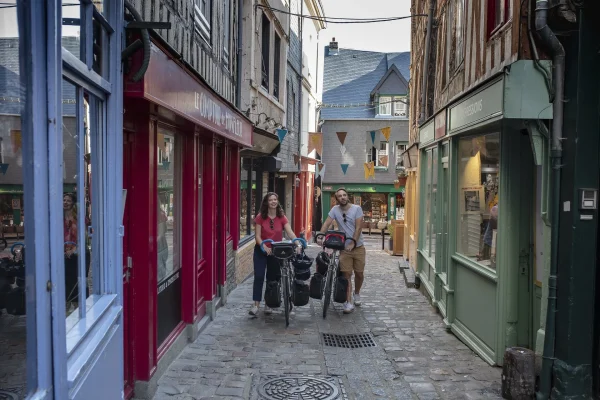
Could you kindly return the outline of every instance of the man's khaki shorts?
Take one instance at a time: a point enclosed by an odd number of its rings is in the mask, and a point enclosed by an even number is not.
[[[364,245],[353,249],[354,250],[349,251],[345,250],[341,252],[339,257],[340,267],[341,272],[352,272],[352,271],[361,273],[364,272],[366,261],[366,251]]]

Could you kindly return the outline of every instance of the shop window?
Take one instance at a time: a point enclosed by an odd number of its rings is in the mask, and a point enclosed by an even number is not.
[[[223,60],[226,66],[229,67],[230,55],[230,33],[231,9],[230,4],[231,0],[223,0]]]
[[[201,143],[198,150],[198,154],[200,154],[200,159],[198,162],[198,196],[197,213],[198,217],[197,224],[197,259],[198,261],[202,260],[203,256],[202,248],[203,230],[203,224],[202,226],[203,218],[203,170],[204,172],[203,164],[203,160],[202,156],[204,153],[204,147]]]
[[[425,183],[425,216],[424,225],[425,230],[424,247],[421,249],[426,252],[433,262],[435,261],[436,247],[436,215],[438,172],[437,174],[438,162],[438,149],[436,147],[423,152],[424,161],[423,166],[425,167],[423,171]]]
[[[275,32],[274,49],[274,68],[273,73],[273,96],[279,101],[280,91],[279,89],[280,85],[280,75],[281,53],[281,40],[279,35]]]
[[[261,22],[262,20],[261,33],[261,69],[262,73],[261,78],[261,84],[263,88],[269,91],[270,71],[270,36],[271,30],[270,26],[271,24],[269,19],[263,12]]]
[[[241,162],[240,198],[240,240],[250,236],[254,233],[254,227],[253,220],[256,214],[257,190],[256,172],[252,167],[252,158],[242,157]]]
[[[202,36],[205,40],[210,41],[211,35],[212,9],[212,0],[194,0],[194,18],[196,29]]]
[[[447,29],[446,48],[447,64],[449,67],[447,72],[451,74],[460,66],[464,58],[464,16],[465,0],[452,0],[448,3],[447,20],[446,24]]]
[[[496,248],[498,229],[499,174],[500,166],[500,137],[498,133],[459,139],[458,152],[458,211],[457,252],[487,267],[495,268]]]

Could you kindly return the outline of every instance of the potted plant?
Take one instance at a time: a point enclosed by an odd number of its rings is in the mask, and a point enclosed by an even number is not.
[[[404,167],[400,167],[400,169],[398,170],[397,179],[398,183],[399,181],[399,186],[405,186],[406,184],[407,179],[408,175],[405,168]]]

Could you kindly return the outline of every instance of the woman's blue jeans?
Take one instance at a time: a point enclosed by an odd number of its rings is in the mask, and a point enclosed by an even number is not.
[[[281,275],[279,262],[274,256],[267,256],[261,249],[259,245],[255,245],[253,257],[254,269],[253,300],[258,302],[262,301],[263,290],[263,286],[265,278],[265,271],[267,281],[278,281]]]

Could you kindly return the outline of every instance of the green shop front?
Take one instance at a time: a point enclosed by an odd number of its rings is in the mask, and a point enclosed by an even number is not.
[[[540,327],[542,287],[549,261],[550,230],[547,215],[548,146],[546,124],[552,117],[552,108],[543,78],[530,61],[518,61],[510,66],[507,71],[494,77],[437,113],[420,126],[420,204],[417,273],[422,290],[439,310],[447,328],[489,363],[501,365],[506,347],[519,346],[533,349],[543,343],[543,331]]]
[[[397,186],[393,184],[386,185],[386,184],[323,184],[322,188],[323,196],[323,222],[327,217],[330,209],[337,204],[335,196],[335,191],[342,187],[348,192],[350,200],[353,204],[359,205],[363,209],[364,217],[364,222],[370,223],[387,222],[394,220],[404,219],[404,198],[405,190],[404,186]]]

